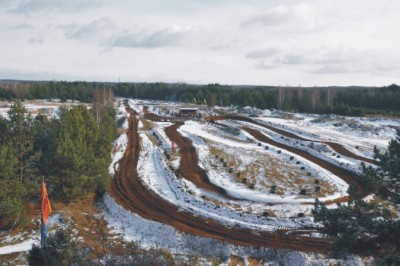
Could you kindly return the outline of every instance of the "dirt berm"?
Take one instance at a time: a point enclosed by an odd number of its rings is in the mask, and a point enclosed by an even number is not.
[[[296,148],[277,142],[266,136],[259,131],[251,128],[245,127],[241,127],[249,133],[259,141],[267,143],[276,147],[284,149],[301,156],[301,157],[305,158],[310,161],[315,163],[325,169],[326,169],[343,180],[350,185],[354,186],[364,197],[368,194],[364,184],[361,181],[359,176],[351,172],[333,164],[314,156],[303,150]]]
[[[166,134],[169,139],[177,144],[179,147],[180,154],[181,156],[179,168],[179,174],[196,185],[198,187],[210,191],[215,192],[229,199],[233,199],[226,191],[226,190],[210,182],[210,181],[205,170],[201,168],[198,164],[198,155],[195,148],[192,143],[190,139],[184,137],[177,132],[177,130],[183,123],[177,123],[170,126],[165,129]]]
[[[316,141],[314,140],[307,139],[287,131],[264,124],[256,121],[250,118],[236,115],[229,115],[225,116],[205,117],[206,122],[211,120],[215,121],[219,120],[228,119],[242,121],[254,124],[260,126],[287,137],[304,141]],[[350,151],[340,144],[333,142],[328,141],[324,143],[330,146],[334,150],[338,153],[343,155],[354,159],[359,160],[373,164],[378,164],[375,160],[361,156],[357,155]]]

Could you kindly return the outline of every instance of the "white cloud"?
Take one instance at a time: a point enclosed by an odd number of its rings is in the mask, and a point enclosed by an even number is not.
[[[80,25],[73,24],[60,26],[66,30],[66,35],[68,38],[82,40],[94,39],[102,37],[106,33],[111,31],[114,27],[114,25],[110,18],[106,17],[102,17],[94,20],[89,23],[85,23]]]
[[[325,74],[342,73],[348,73],[349,71],[350,70],[342,66],[332,65],[325,65],[313,71],[314,73],[319,74]]]
[[[251,51],[251,52],[245,55],[247,56],[245,57],[254,59],[261,58],[270,57],[276,55],[278,52],[279,54],[279,49],[270,47],[271,48],[263,48],[265,49]]]
[[[30,30],[34,28],[33,26],[27,23],[23,23],[12,27],[12,29],[21,30]]]
[[[294,27],[298,30],[308,30],[314,27],[315,25],[314,21],[317,14],[317,10],[312,6],[304,3],[302,3],[295,5],[282,5],[270,8],[261,14],[253,16],[245,20],[241,24],[241,26],[246,27],[256,26],[259,25],[267,27]]]
[[[281,6],[274,8],[266,12],[262,15],[258,15],[250,18],[242,23],[242,26],[250,26],[256,24],[260,24],[264,26],[273,26],[275,25],[284,23],[291,15],[290,9],[286,6]]]
[[[213,82],[233,84],[261,84],[344,85],[349,84],[382,85],[400,82],[400,54],[397,47],[400,42],[397,26],[400,22],[400,6],[396,0],[375,1],[371,0],[304,0],[300,1],[290,0],[206,1],[158,0],[150,1],[128,0],[114,1],[92,0],[34,0],[0,0],[0,69],[8,69],[0,73],[0,78],[26,77],[41,79],[59,77],[66,79],[106,79],[132,81],[175,81],[208,83]]]
[[[33,37],[28,40],[29,43],[34,44],[39,44],[44,42],[44,41],[43,37],[39,36],[35,36],[37,37]]]
[[[96,8],[100,7],[102,5],[102,1],[98,0],[70,0],[66,1],[48,0],[29,0],[25,1],[20,1],[16,8],[10,11],[17,13],[22,13],[26,14],[38,12],[47,12],[51,11],[60,12],[78,12],[84,10]]]
[[[173,27],[165,28],[152,32],[146,31],[142,31],[138,33],[132,33],[124,34],[115,38],[111,42],[111,46],[118,47],[141,48],[153,48],[170,46],[174,46],[179,44],[190,34],[191,28],[189,27],[183,28],[179,26],[171,26]]]

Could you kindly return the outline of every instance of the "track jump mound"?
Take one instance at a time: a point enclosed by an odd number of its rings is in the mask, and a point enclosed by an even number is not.
[[[215,185],[216,184],[211,183],[209,179],[205,170],[201,168],[198,164],[198,157],[197,152],[190,139],[186,138],[179,134],[177,130],[183,123],[177,123],[170,126],[165,129],[166,134],[170,140],[176,143],[179,147],[180,152],[181,156],[180,165],[178,170],[181,175],[185,178],[193,183],[198,187],[209,191],[217,193],[227,198],[233,199],[226,191],[225,189]]]

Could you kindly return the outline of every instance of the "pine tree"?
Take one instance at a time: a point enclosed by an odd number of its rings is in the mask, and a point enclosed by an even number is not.
[[[18,162],[18,167],[16,175],[21,182],[26,178],[31,178],[36,171],[36,163],[40,157],[41,153],[33,150],[34,139],[36,135],[34,131],[32,119],[31,115],[27,111],[22,105],[20,101],[18,101],[13,105],[12,105],[8,113],[9,119],[9,124],[8,128],[9,140],[14,147],[15,156]]]
[[[387,265],[400,265],[400,239],[398,238],[400,231],[399,213],[400,193],[399,185],[400,179],[400,130],[396,139],[389,142],[388,150],[382,154],[375,148],[375,158],[379,159],[377,168],[363,166],[363,180],[367,183],[370,190],[379,200],[366,203],[354,190],[349,190],[350,198],[348,206],[340,206],[336,209],[328,209],[320,202],[316,201],[315,208],[313,211],[315,221],[320,222],[324,225],[323,232],[329,235],[337,238],[336,244],[338,249],[353,252],[359,254],[372,255],[377,257],[376,264]]]
[[[1,127],[0,139],[0,226],[8,227],[13,226],[24,221],[25,215],[25,206],[28,198],[29,188],[32,188],[31,184],[34,183],[33,175],[37,170],[37,161],[41,154],[33,149],[33,140],[36,136],[32,126],[32,118],[18,100],[10,109],[8,113],[9,120],[0,118],[0,129]]]
[[[74,107],[70,110],[63,108],[55,131],[57,132],[53,139],[53,154],[52,164],[53,168],[52,179],[54,185],[60,192],[55,194],[61,199],[67,200],[86,195],[89,191],[104,191],[108,184],[110,179],[108,171],[108,167],[111,161],[111,157],[110,153],[112,140],[115,135],[115,125],[114,112],[109,112],[109,108],[105,107],[96,109],[96,113],[99,112],[101,123],[97,123],[97,114],[92,114],[84,105]]]
[[[71,235],[72,233],[71,231],[59,229],[53,234],[49,236],[43,246],[35,245],[35,243],[29,253],[28,259],[29,265],[34,266],[41,266],[64,265],[85,265],[82,258],[79,253],[78,242],[72,239]]]
[[[386,198],[390,201],[396,204],[400,204],[400,132],[399,130],[397,138],[390,141],[387,151],[385,153],[381,154],[375,146],[375,159],[379,159],[379,168],[367,167],[363,166],[364,173],[367,173],[366,180],[369,184],[379,196]]]

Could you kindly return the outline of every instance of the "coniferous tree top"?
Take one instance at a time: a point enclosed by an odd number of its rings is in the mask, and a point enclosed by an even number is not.
[[[375,157],[379,160],[378,167],[367,166],[363,165],[363,180],[367,183],[371,193],[375,193],[376,199],[367,203],[351,190],[349,191],[350,199],[348,206],[342,205],[335,209],[328,209],[320,202],[316,201],[315,208],[313,211],[315,221],[320,222],[324,225],[323,232],[329,235],[337,238],[336,245],[338,250],[367,255],[371,255],[376,257],[376,263],[380,265],[400,265],[400,221],[399,217],[400,211],[400,131],[395,139],[390,141],[387,151],[381,154],[375,148]]]

